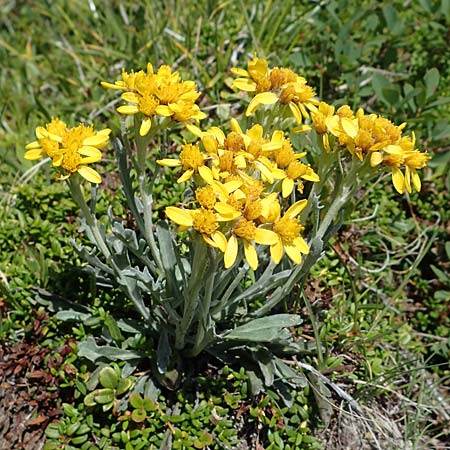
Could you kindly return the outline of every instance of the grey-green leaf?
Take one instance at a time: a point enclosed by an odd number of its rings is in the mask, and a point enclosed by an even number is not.
[[[283,329],[288,327],[300,325],[302,322],[301,316],[290,314],[279,314],[266,317],[255,319],[223,335],[223,338],[229,340],[240,340],[256,342],[271,342],[279,339]]]

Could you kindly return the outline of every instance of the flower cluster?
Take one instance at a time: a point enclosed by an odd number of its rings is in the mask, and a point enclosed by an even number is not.
[[[201,94],[196,91],[196,82],[188,80],[181,82],[179,72],[173,72],[169,66],[162,65],[155,74],[153,67],[149,62],[147,66],[147,72],[142,71],[127,73],[124,69],[122,73],[122,80],[113,83],[101,82],[102,86],[106,88],[125,91],[120,97],[129,104],[120,106],[116,109],[120,114],[132,115],[140,113],[144,116],[140,127],[140,136],[146,136],[151,128],[152,120],[155,116],[169,117],[175,121],[184,123],[192,119],[196,122],[206,117],[195,102]]]
[[[341,106],[334,115],[334,108],[321,101],[316,112],[311,115],[316,132],[322,136],[325,150],[330,152],[329,133],[334,136],[340,147],[345,148],[362,162],[367,155],[372,167],[382,165],[392,170],[392,178],[395,189],[400,193],[412,192],[412,184],[418,192],[421,188],[421,183],[417,170],[426,166],[429,157],[427,152],[421,152],[415,149],[415,136],[402,136],[406,123],[396,126],[386,118],[373,114],[366,114],[361,107],[355,115],[348,105]],[[404,175],[401,169],[405,170]]]
[[[244,258],[254,271],[258,266],[258,258],[255,244],[269,245],[272,259],[278,265],[284,253],[297,265],[301,262],[301,255],[310,252],[300,233],[304,230],[297,217],[307,204],[307,200],[301,200],[288,207],[282,215],[282,207],[289,202],[281,200],[289,197],[296,184],[298,192],[303,192],[303,180],[319,182],[319,178],[310,166],[299,161],[306,153],[295,153],[291,143],[281,130],[277,130],[269,137],[265,137],[263,127],[258,124],[243,132],[236,120],[231,120],[231,130],[227,135],[217,126],[203,132],[193,125],[188,128],[201,139],[199,144],[184,144],[178,158],[158,160],[159,165],[183,168],[178,182],[189,181],[193,176],[199,186],[195,191],[194,209],[184,209],[176,207],[168,207],[165,214],[183,229],[192,228],[201,235],[207,244],[224,252],[224,264],[227,269],[235,263],[241,245],[244,251]]]
[[[32,142],[26,146],[27,151],[24,156],[26,160],[35,160],[45,157],[51,158],[53,166],[58,168],[60,174],[59,179],[61,180],[66,179],[74,173],[78,173],[87,180],[93,183],[101,183],[101,176],[93,169],[87,165],[101,160],[102,156],[100,149],[104,148],[107,144],[109,139],[110,129],[104,129],[98,132],[94,131],[93,127],[81,124],[73,128],[68,128],[64,122],[58,119],[54,118],[44,127],[38,126],[35,131],[37,140]]]
[[[269,69],[267,61],[254,55],[253,59],[248,61],[248,65],[247,69],[231,68],[232,73],[240,77],[233,81],[232,87],[248,92],[255,93],[255,95],[248,106],[245,114],[248,116],[258,109],[260,105],[273,105],[277,103],[281,105],[288,105],[294,117],[298,123],[302,123],[304,118],[310,117],[308,111],[315,111],[318,101],[314,98],[316,94],[312,88],[303,77],[299,76],[290,69],[282,67],[277,67]]]

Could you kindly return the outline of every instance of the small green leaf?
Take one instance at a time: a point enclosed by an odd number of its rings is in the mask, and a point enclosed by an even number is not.
[[[113,340],[117,342],[121,342],[125,339],[124,338],[120,330],[116,321],[111,315],[107,315],[105,319],[105,324]]]
[[[121,395],[129,390],[133,384],[133,382],[132,380],[127,378],[124,378],[119,380],[116,390],[116,394],[119,395]]]
[[[114,389],[116,388],[119,381],[119,379],[117,375],[115,370],[111,367],[105,367],[100,371],[99,380],[101,385],[105,388]]]
[[[109,388],[104,388],[106,389],[99,389],[93,392],[96,403],[103,404],[111,403],[113,402],[115,398],[114,394],[114,390]]]
[[[151,412],[156,411],[157,407],[156,403],[150,398],[144,398],[144,408],[147,412]]]
[[[212,436],[208,433],[207,432],[203,432],[199,437],[194,440],[193,444],[195,448],[200,449],[204,448],[207,446],[211,445],[213,442]]]
[[[58,424],[51,423],[47,428],[46,427],[45,434],[46,436],[51,439],[58,439],[60,435],[59,429],[58,428]]]
[[[76,433],[76,432],[81,425],[81,423],[80,422],[76,422],[72,424],[71,423],[68,427],[67,425],[65,432],[67,436],[70,436]]]
[[[81,435],[71,439],[71,444],[78,445],[85,443],[88,439],[88,435],[86,434],[82,434],[84,435]]]
[[[138,423],[143,422],[146,418],[147,417],[146,412],[144,409],[134,409],[131,414],[131,418],[134,422]]]
[[[144,403],[144,401],[140,395],[136,393],[132,393],[129,398],[130,404],[133,408],[139,408],[143,407]]]
[[[426,98],[430,97],[435,93],[437,89],[439,84],[440,76],[439,72],[437,68],[430,68],[432,69],[428,70],[424,77],[425,84],[426,88]]]
[[[88,394],[84,399],[84,404],[89,407],[93,407],[97,404],[95,400],[95,391],[93,392]]]

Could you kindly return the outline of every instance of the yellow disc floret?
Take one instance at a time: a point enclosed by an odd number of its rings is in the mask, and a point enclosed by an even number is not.
[[[204,164],[204,158],[198,146],[190,144],[186,144],[182,146],[182,150],[180,153],[180,160],[182,164],[183,169],[187,170],[191,169],[196,170]]]
[[[205,187],[198,188],[195,192],[196,198],[201,207],[207,209],[213,209],[216,202],[216,195],[212,187],[210,186],[203,186]]]
[[[215,215],[212,211],[202,208],[195,212],[192,225],[194,229],[198,232],[209,236],[217,230],[219,226]]]
[[[243,149],[244,147],[244,142],[243,137],[239,134],[235,132],[230,132],[227,136],[224,142],[224,147],[225,149],[233,152],[237,152]]]
[[[298,238],[303,228],[296,219],[293,219],[285,216],[276,222],[273,226],[273,231],[279,235],[284,243],[288,244],[293,243],[294,239]]]
[[[250,240],[254,240],[256,233],[256,227],[254,222],[246,219],[244,218],[240,218],[236,224],[233,229],[233,231],[235,235],[244,239]]]

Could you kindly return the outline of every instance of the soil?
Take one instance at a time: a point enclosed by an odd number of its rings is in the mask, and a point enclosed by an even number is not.
[[[48,424],[62,414],[61,406],[63,401],[59,385],[58,370],[63,370],[62,366],[64,355],[70,347],[66,346],[53,352],[39,343],[42,338],[46,316],[42,314],[36,317],[31,333],[21,342],[14,343],[0,342],[0,450],[39,450],[43,448],[45,441],[44,431]]]

